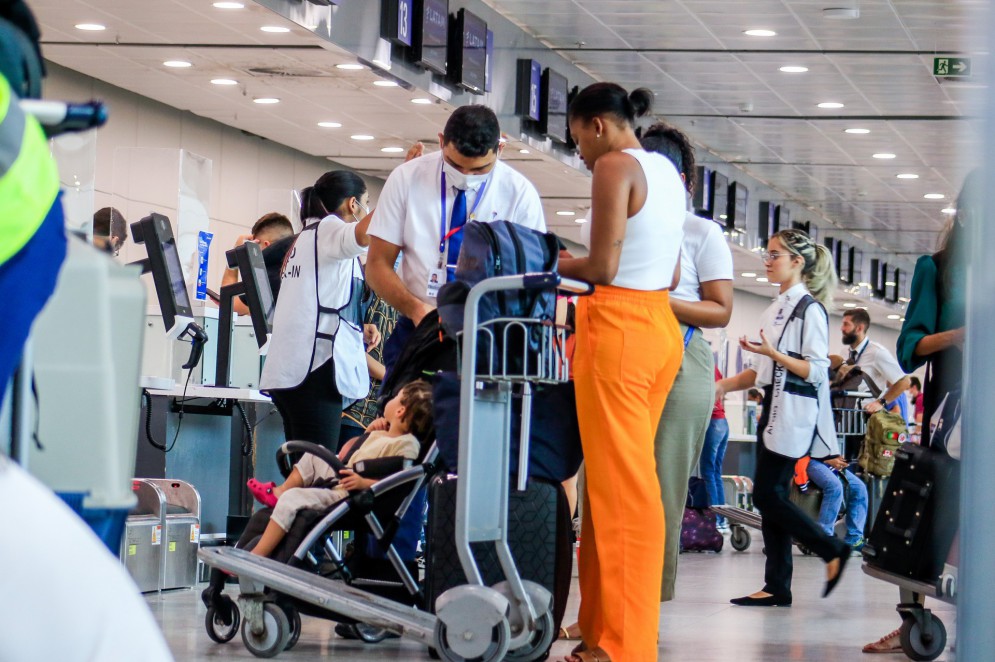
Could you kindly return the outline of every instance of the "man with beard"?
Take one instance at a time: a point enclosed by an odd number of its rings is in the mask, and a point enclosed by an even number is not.
[[[870,415],[882,409],[892,410],[897,405],[902,411],[903,417],[908,420],[905,410],[906,400],[900,397],[911,385],[910,379],[900,367],[895,356],[879,343],[871,341],[867,336],[871,320],[867,310],[856,308],[844,313],[841,328],[843,343],[849,346],[848,355],[844,364],[839,370],[836,382],[840,381],[855,366],[859,366],[865,375],[880,393],[880,397],[867,403],[864,408]]]

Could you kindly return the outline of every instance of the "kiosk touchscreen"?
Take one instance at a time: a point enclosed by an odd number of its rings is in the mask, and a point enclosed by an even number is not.
[[[233,322],[233,298],[242,295],[249,310],[255,336],[261,353],[265,353],[272,327],[275,303],[260,246],[254,242],[247,242],[225,253],[228,266],[239,270],[240,282],[223,287],[220,294],[219,335],[216,369],[216,386],[230,386],[231,344]]]
[[[207,336],[203,329],[194,322],[191,304],[176,243],[168,218],[158,213],[152,214],[130,225],[135,244],[145,244],[148,257],[135,263],[142,266],[144,273],[151,273],[167,336],[178,339],[190,338],[192,345],[190,358],[183,367],[189,369],[195,366],[199,361]]]

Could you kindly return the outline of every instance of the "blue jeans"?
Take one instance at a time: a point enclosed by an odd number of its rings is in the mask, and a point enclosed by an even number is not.
[[[722,478],[722,468],[729,436],[729,426],[725,418],[711,420],[706,431],[700,462],[701,471],[711,504],[716,505],[725,504],[725,493]],[[719,524],[724,524],[726,518],[718,517]]]
[[[813,459],[808,465],[808,474],[810,481],[824,491],[818,523],[827,534],[834,535],[835,522],[844,499],[844,485],[835,472],[825,464]],[[851,546],[862,538],[867,515],[868,497],[865,483],[848,470],[844,470],[845,477],[848,482],[847,494],[846,523],[847,531],[845,542]]]

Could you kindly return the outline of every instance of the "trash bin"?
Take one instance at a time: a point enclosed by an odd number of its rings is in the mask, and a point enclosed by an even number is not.
[[[145,479],[160,489],[165,499],[163,541],[161,551],[163,568],[161,575],[160,589],[164,590],[193,587],[197,581],[197,554],[200,538],[200,516],[201,506],[199,492],[189,483],[181,480],[169,479]]]
[[[137,504],[130,512],[125,522],[124,533],[121,543],[120,558],[141,592],[152,592],[160,589],[162,569],[162,539],[164,528],[163,516],[166,506],[165,495],[159,487],[147,481],[137,479],[132,482],[132,490],[138,500]]]

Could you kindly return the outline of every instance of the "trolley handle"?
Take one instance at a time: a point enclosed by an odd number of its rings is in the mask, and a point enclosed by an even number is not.
[[[525,274],[521,276],[522,280],[521,288],[528,290],[543,289],[557,289],[562,292],[566,293],[582,295],[588,295],[593,293],[594,289],[592,285],[582,281],[570,279],[565,279],[555,272],[539,272],[535,273]]]
[[[874,399],[873,394],[865,391],[850,391],[834,390],[830,392],[832,397],[852,397],[862,399]]]

